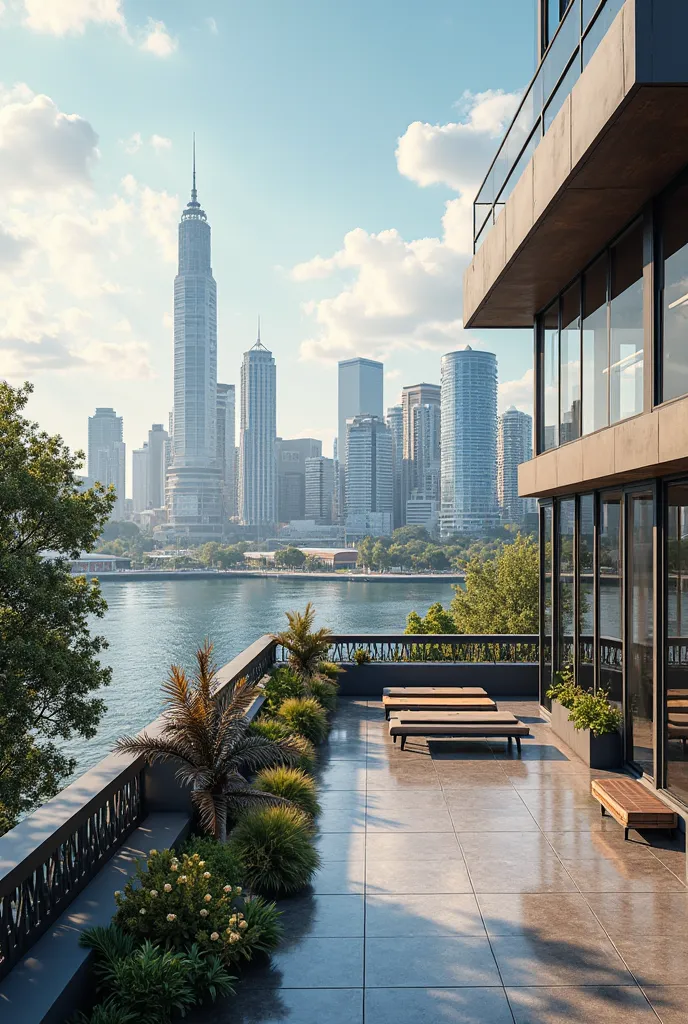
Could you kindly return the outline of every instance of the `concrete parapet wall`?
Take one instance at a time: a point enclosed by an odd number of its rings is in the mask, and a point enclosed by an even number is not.
[[[377,663],[373,662],[359,666],[352,663],[341,664],[343,671],[339,678],[341,696],[358,696],[380,700],[384,686],[482,686],[491,697],[513,698],[518,697],[538,697],[538,667],[537,663],[493,663],[391,662]]]

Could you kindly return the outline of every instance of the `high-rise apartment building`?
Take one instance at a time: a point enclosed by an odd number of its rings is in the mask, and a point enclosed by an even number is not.
[[[512,406],[498,418],[497,463],[497,484],[498,500],[502,521],[515,524],[522,524],[527,514],[535,511],[535,502],[531,499],[520,498],[518,494],[518,466],[532,458],[532,434],[533,424],[532,417]]]
[[[123,441],[123,418],[117,416],[113,408],[100,407],[96,409],[95,415],[88,418],[88,477],[95,482],[99,482],[107,487],[112,485],[116,493],[116,502],[111,516],[116,520],[124,517],[124,509],[126,474],[126,447]]]
[[[132,509],[133,513],[139,513],[152,507],[149,502],[149,489],[150,455],[148,443],[144,443],[140,449],[134,449],[132,453],[132,488],[133,500]]]
[[[407,386],[402,389],[403,457],[403,505],[413,494],[424,496],[424,479],[425,471],[419,459],[427,449],[429,438],[421,439],[417,433],[420,429],[436,416],[436,423],[439,430],[439,413],[441,401],[441,385],[421,383],[416,385]],[[420,406],[432,407],[437,413],[429,413],[424,417],[418,417],[413,410]]]
[[[236,441],[235,437],[236,429],[236,407],[235,386],[231,384],[217,383],[217,459],[221,474],[224,518],[229,520],[236,515]]]
[[[330,525],[334,522],[335,502],[335,460],[321,456],[305,458],[305,519],[313,520],[320,525]]]
[[[276,442],[277,502],[277,518],[280,523],[287,523],[293,520],[300,520],[306,518],[306,459],[322,456],[322,441],[310,438],[288,439],[278,438]]]
[[[403,418],[401,405],[397,405],[387,409],[386,422],[392,432],[393,460],[393,476],[394,495],[393,528],[398,528],[404,524],[403,503]]]
[[[211,267],[211,231],[206,214],[197,199],[195,161],[194,153],[193,181],[190,201],[182,213],[178,237],[178,271],[174,284],[174,415],[173,460],[167,477],[168,523],[171,534],[197,540],[217,539],[223,534],[221,474],[217,461],[217,309],[216,286]]]
[[[165,473],[166,469],[165,460],[165,447],[169,435],[162,424],[153,424],[148,433],[148,455],[149,461],[147,503],[146,507],[158,509],[165,506]]]
[[[258,339],[253,347],[245,353],[241,369],[240,454],[240,514],[242,522],[247,525],[268,526],[276,523],[276,466],[275,453],[276,431],[276,364],[271,352],[261,343],[259,330]]]
[[[392,528],[394,495],[393,490],[393,448],[392,431],[380,417],[364,415],[355,417],[347,423],[346,456],[346,531],[354,535],[390,535]]]
[[[355,417],[365,415],[383,418],[383,364],[367,358],[354,358],[338,362],[338,416],[337,449],[340,475],[338,494],[340,519],[345,515],[347,440],[347,422]]]
[[[442,536],[447,537],[457,533],[481,533],[497,525],[498,517],[496,482],[497,408],[497,361],[493,353],[475,350],[468,344],[463,349],[443,355],[441,362],[441,502],[440,525]]]

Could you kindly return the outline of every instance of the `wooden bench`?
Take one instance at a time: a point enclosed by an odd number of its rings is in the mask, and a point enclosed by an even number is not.
[[[673,831],[677,826],[677,814],[669,809],[661,799],[632,779],[611,779],[595,779],[591,781],[591,795],[600,802],[602,816],[607,812],[624,828],[624,839],[627,840],[630,828],[638,830],[649,829],[667,829]]]
[[[405,687],[384,687],[382,693],[383,697],[434,697],[488,697],[487,691],[481,687],[454,687],[432,686],[422,686],[416,687],[409,686]]]
[[[391,717],[389,723],[389,733],[396,744],[397,736],[401,738],[401,751],[405,748],[407,736],[420,736],[428,738],[479,738],[502,737],[507,738],[510,748],[515,738],[519,755],[521,751],[521,737],[530,735],[529,726],[519,720],[509,712],[498,712],[480,713],[461,711],[447,712],[399,712]]]
[[[489,697],[415,697],[411,696],[397,697],[383,697],[383,705],[386,719],[399,711],[469,711],[492,712],[497,710],[497,704]]]

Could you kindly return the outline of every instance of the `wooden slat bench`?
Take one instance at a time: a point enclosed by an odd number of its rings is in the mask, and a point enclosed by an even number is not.
[[[400,711],[468,711],[491,712],[498,710],[496,703],[489,697],[417,697],[410,696],[398,697],[383,697],[383,707],[385,711],[385,716],[388,720],[390,715]]]
[[[669,809],[664,802],[633,779],[595,779],[591,781],[591,795],[600,802],[602,816],[607,811],[624,829],[624,837],[627,841],[630,829],[667,829],[673,831],[677,826],[677,814]]]
[[[389,733],[396,744],[397,737],[401,737],[401,750],[403,750],[408,736],[420,736],[428,738],[487,738],[494,737],[507,738],[510,746],[513,738],[516,742],[519,754],[521,750],[521,737],[530,735],[529,726],[519,720],[509,712],[483,712],[451,711],[447,712],[398,712],[391,717],[389,723]]]
[[[415,687],[408,686],[406,687],[384,687],[382,693],[384,697],[467,697],[488,697],[487,691],[481,687],[458,687],[424,686]]]

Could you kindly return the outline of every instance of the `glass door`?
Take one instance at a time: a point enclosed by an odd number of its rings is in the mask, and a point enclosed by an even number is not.
[[[626,757],[647,775],[654,776],[653,692],[654,560],[654,500],[652,491],[627,494],[627,592],[628,644],[626,660]]]
[[[599,622],[599,686],[608,693],[609,699],[621,708],[623,695],[623,536],[622,497],[620,493],[602,495],[600,503],[599,538],[599,590],[598,594]]]

